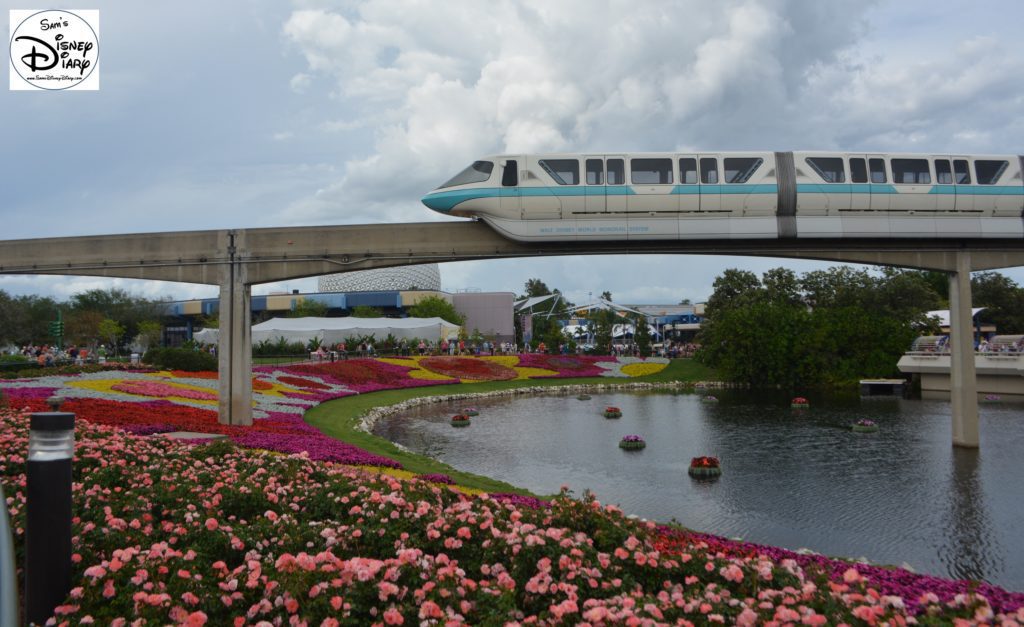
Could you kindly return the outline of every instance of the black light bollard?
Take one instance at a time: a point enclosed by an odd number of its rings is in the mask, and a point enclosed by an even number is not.
[[[29,451],[27,460],[25,589],[26,617],[28,621],[41,624],[53,615],[54,609],[64,601],[71,589],[72,460],[74,451],[74,413],[56,412],[31,413],[30,423]]]

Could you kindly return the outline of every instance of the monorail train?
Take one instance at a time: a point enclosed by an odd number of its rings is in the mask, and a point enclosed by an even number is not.
[[[826,152],[735,152],[725,153],[560,154],[492,156],[477,161],[422,199],[427,207],[444,214],[482,219],[508,238],[524,241],[568,240],[830,238],[1024,238],[1024,157],[1013,155],[983,155],[861,154]]]

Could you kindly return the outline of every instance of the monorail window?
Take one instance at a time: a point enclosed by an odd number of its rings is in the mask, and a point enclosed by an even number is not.
[[[990,160],[975,160],[975,171],[977,183],[981,185],[991,185],[996,183],[1008,166],[1008,162],[1004,160],[1000,161]]]
[[[954,167],[955,179],[957,184],[971,184],[971,177],[968,162],[965,160],[954,160]]]
[[[607,162],[606,176],[608,185],[621,185],[625,184],[625,176],[624,159],[608,159]]]
[[[697,162],[695,158],[679,158],[680,184],[697,184]]]
[[[700,158],[701,182],[705,184],[718,184],[719,180],[718,173],[717,158]]]
[[[884,159],[879,158],[869,159],[869,166],[871,183],[876,184],[883,184],[887,182],[887,178]]]
[[[849,161],[851,177],[851,183],[867,183],[868,179],[867,170],[865,159],[861,158],[851,158]]]
[[[746,183],[754,173],[763,163],[763,159],[759,158],[725,158],[723,161],[724,165],[725,183]]]
[[[931,178],[929,166],[927,159],[892,159],[891,163],[893,174],[894,183],[901,184],[931,184]]]
[[[949,159],[948,160],[943,159],[934,161],[936,176],[936,182],[939,184],[953,184],[953,175]]]
[[[807,157],[806,161],[819,175],[826,183],[845,183],[845,172],[842,158],[812,157]]]
[[[538,161],[542,168],[560,185],[577,185],[579,182],[579,162],[575,159],[546,159]]]
[[[506,187],[518,186],[518,171],[517,160],[507,160],[503,167],[502,178],[502,185]]]
[[[486,181],[490,178],[494,164],[489,161],[476,161],[458,174],[439,187],[443,188]]]
[[[591,185],[599,185],[603,184],[604,163],[601,159],[587,159],[585,164],[586,172],[586,184]]]
[[[632,184],[671,184],[673,180],[671,159],[665,158],[639,158],[635,159],[631,159],[631,180]]]

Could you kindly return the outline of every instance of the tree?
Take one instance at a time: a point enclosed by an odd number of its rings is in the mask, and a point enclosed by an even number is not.
[[[115,357],[118,353],[118,349],[121,337],[125,334],[126,330],[124,326],[112,319],[108,318],[102,320],[99,326],[98,331],[102,338],[110,343],[114,351]]]
[[[613,311],[606,309],[596,311],[594,316],[595,352],[599,354],[610,354],[613,337],[613,332],[614,326],[617,321],[617,317]]]
[[[197,318],[195,325],[202,329],[215,329],[219,328],[219,314],[212,314],[210,315],[202,315]]]
[[[611,292],[606,290],[602,292],[600,298],[606,301],[611,302],[612,300],[612,294]]]
[[[438,296],[427,296],[408,309],[410,317],[425,318],[439,317],[450,323],[462,326],[465,322],[465,317],[457,312],[453,305],[447,300]]]
[[[76,344],[94,347],[101,336],[100,326],[105,318],[99,311],[73,311],[66,317],[66,334],[69,340]]]
[[[723,311],[730,308],[742,306],[748,303],[751,297],[758,294],[761,288],[761,284],[756,275],[749,271],[734,269],[726,269],[723,274],[717,277],[713,285],[714,291],[706,306],[706,312],[709,317],[712,311]]]
[[[143,353],[152,346],[156,346],[160,344],[163,333],[163,327],[158,321],[152,320],[142,321],[138,326],[139,332],[137,336],[138,343]]]
[[[1012,280],[996,272],[979,272],[972,277],[972,300],[975,307],[987,307],[983,315],[985,319],[994,324],[1000,334],[1024,333],[1024,289],[1019,286]]]
[[[114,288],[107,290],[95,289],[73,295],[69,302],[72,312],[94,311],[121,324],[125,329],[125,333],[132,337],[138,334],[138,324],[144,321],[157,319],[164,315],[166,308],[166,301],[155,301],[133,295],[123,289]]]
[[[363,305],[358,305],[352,309],[351,316],[357,318],[378,318],[383,317],[383,310],[374,307]]]
[[[526,281],[525,286],[526,294],[525,292],[525,297],[534,297],[550,295],[552,292],[544,282],[537,278],[531,278]]]
[[[289,312],[287,317],[291,318],[314,317],[326,317],[328,310],[328,304],[308,298],[305,298],[296,303],[295,307]]]
[[[691,299],[687,298],[683,298],[679,303],[679,305],[692,305]]]
[[[645,357],[650,356],[651,352],[651,344],[650,327],[645,316],[639,316],[635,322],[634,340],[641,355]]]
[[[806,273],[799,278],[789,270],[779,268],[767,271],[760,281],[750,272],[729,270],[717,278],[698,339],[702,346],[697,357],[728,379],[757,386],[797,387],[843,383],[864,378],[897,375],[896,363],[921,328],[926,310],[934,308],[941,300],[924,273],[883,269],[877,277],[864,270],[837,268]]]

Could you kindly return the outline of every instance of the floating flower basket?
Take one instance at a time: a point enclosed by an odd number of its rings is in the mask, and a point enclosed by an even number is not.
[[[622,415],[620,408],[612,406],[607,406],[604,411],[604,416],[607,418],[620,418]]]
[[[712,395],[708,395],[703,397],[702,396],[701,402],[710,404],[717,403],[718,401],[717,397],[716,397]]]
[[[700,457],[692,458],[688,469],[688,473],[691,477],[698,478],[717,478],[722,474],[719,458],[711,456],[702,456]]]
[[[591,398],[591,396],[587,394],[581,394],[577,396],[577,399],[583,401],[592,399]]]
[[[475,408],[467,408],[463,410],[462,415],[470,416],[471,417],[478,416],[479,414],[478,410]]]
[[[859,433],[873,433],[878,431],[879,429],[878,425],[873,421],[865,419],[862,419],[851,425],[852,431]]]
[[[470,417],[464,414],[458,414],[451,417],[450,424],[454,427],[465,427],[470,425],[471,423]]]
[[[623,437],[619,443],[619,447],[626,450],[637,450],[645,448],[646,442],[638,435],[628,435]]]
[[[996,394],[987,394],[982,400],[982,402],[991,403],[997,403],[1001,401],[1001,397]]]
[[[806,398],[802,397],[796,397],[791,400],[791,408],[809,408],[810,404]]]

